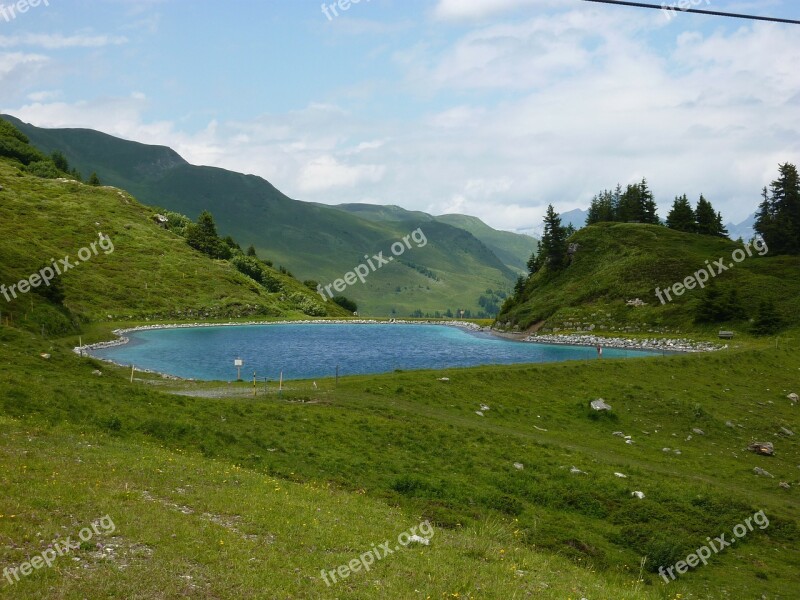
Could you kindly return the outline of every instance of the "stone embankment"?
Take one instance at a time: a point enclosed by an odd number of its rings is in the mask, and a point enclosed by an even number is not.
[[[638,339],[615,337],[603,337],[594,335],[568,334],[560,335],[540,334],[524,337],[523,341],[528,342],[565,345],[600,346],[606,348],[612,348],[636,350],[661,350],[675,352],[684,352],[691,353],[716,351],[729,347],[707,342],[697,342],[686,339]]]

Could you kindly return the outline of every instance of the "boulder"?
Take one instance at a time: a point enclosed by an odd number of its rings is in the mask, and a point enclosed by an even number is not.
[[[518,470],[522,470],[524,469],[524,465],[521,463],[516,462],[514,463],[513,464],[514,468]]]
[[[634,496],[639,499],[643,499],[645,498],[645,494],[643,492],[639,491],[635,491],[630,494],[633,496]]]
[[[754,474],[758,475],[759,476],[772,478],[774,477],[770,473],[763,469],[759,467],[755,467],[753,470]]]
[[[774,448],[772,442],[753,442],[748,446],[748,450],[761,455],[770,456],[774,455]]]
[[[610,405],[606,404],[606,402],[601,398],[594,400],[590,403],[591,408],[598,411],[609,411],[612,409]]]
[[[793,404],[798,402],[799,398],[797,393],[790,393],[787,397]]]
[[[694,434],[699,435],[705,435],[704,431],[701,429],[697,428],[693,428],[692,431]]]
[[[791,485],[787,482],[780,482],[779,485],[781,488],[786,489],[791,489]]]

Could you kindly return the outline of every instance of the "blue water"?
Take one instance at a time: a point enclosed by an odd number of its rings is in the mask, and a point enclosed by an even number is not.
[[[277,324],[273,325],[228,326],[148,330],[126,334],[131,341],[127,345],[91,351],[93,356],[112,360],[117,363],[198,380],[235,380],[237,373],[233,360],[240,358],[244,361],[242,377],[250,380],[255,369],[259,378],[277,379],[282,370],[284,379],[301,379],[333,377],[338,364],[340,375],[386,373],[394,370],[437,369],[497,364],[536,363],[598,358],[594,347],[546,345],[505,340],[487,333],[467,331],[453,327],[436,325],[364,324]],[[605,348],[604,359],[654,355],[659,353]]]

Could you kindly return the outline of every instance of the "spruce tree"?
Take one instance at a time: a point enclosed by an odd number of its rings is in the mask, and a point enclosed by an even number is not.
[[[776,309],[774,302],[770,301],[762,301],[759,306],[758,312],[752,328],[753,333],[757,335],[769,335],[775,333],[781,329],[783,325],[782,320]]]
[[[540,249],[541,265],[554,269],[559,269],[564,265],[566,257],[567,247],[566,238],[567,240],[566,230],[561,224],[561,219],[558,213],[556,213],[552,205],[549,205],[544,219],[544,231],[540,245]]]
[[[676,197],[672,208],[667,217],[667,227],[679,231],[690,233],[696,231],[696,219],[694,211],[685,193],[684,196]]]
[[[186,238],[189,245],[199,251],[213,258],[222,259],[227,259],[231,257],[231,251],[227,244],[219,238],[213,217],[210,212],[204,210],[200,215],[196,224],[192,224],[186,228]]]
[[[655,202],[653,193],[649,189],[646,179],[643,178],[642,182],[639,185],[639,198],[640,206],[639,210],[640,216],[639,220],[644,223],[652,224],[656,225],[660,224],[660,220],[657,214],[657,206]]]
[[[797,169],[794,165],[787,163],[779,166],[779,178],[772,182],[770,193],[765,187],[762,193],[762,201],[757,211],[755,229],[764,239],[772,254],[800,254],[800,185]]]
[[[771,183],[772,201],[776,218],[776,224],[781,240],[779,246],[783,253],[790,254],[800,254],[800,180],[797,169],[794,165],[787,163],[779,166],[779,178]]]
[[[701,194],[696,207],[695,213],[698,233],[706,235],[718,235],[717,224],[717,215],[711,203]]]
[[[601,222],[609,222],[614,221],[614,195],[609,190],[605,190],[594,197],[591,202],[586,224],[589,225]]]

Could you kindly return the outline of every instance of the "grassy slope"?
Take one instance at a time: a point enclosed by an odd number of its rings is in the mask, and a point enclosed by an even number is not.
[[[536,239],[530,236],[495,230],[484,223],[479,218],[458,214],[436,216],[437,220],[469,231],[489,247],[505,264],[519,273],[528,275],[527,263],[531,255],[536,249]]]
[[[28,136],[34,144],[46,151],[61,150],[84,175],[97,170],[103,181],[127,190],[143,202],[184,213],[195,219],[203,208],[213,212],[222,236],[230,234],[244,246],[253,244],[262,256],[287,267],[300,279],[311,278],[330,283],[362,262],[365,254],[389,253],[390,245],[423,224],[430,243],[424,250],[408,251],[404,259],[436,272],[439,280],[433,281],[413,268],[398,262],[371,276],[365,285],[359,284],[348,289],[346,295],[356,300],[365,314],[388,315],[394,310],[403,317],[418,309],[426,313],[461,308],[479,312],[478,299],[486,288],[508,290],[516,275],[482,243],[467,231],[436,222],[375,222],[331,207],[292,200],[261,178],[215,168],[189,165],[170,149],[124,141],[95,131],[70,129],[52,130],[37,128],[6,117]]]
[[[309,383],[293,382],[281,399],[275,393],[255,399],[190,398],[159,393],[176,386],[195,395],[215,386],[128,381],[126,373],[71,354],[72,339],[56,342],[2,328],[0,332],[0,384],[4,497],[0,509],[0,563],[16,564],[62,525],[68,529],[107,513],[122,522],[122,548],[142,549],[136,568],[152,573],[147,579],[106,567],[77,576],[70,567],[31,578],[27,597],[45,597],[49,585],[65,586],[77,598],[92,584],[109,593],[128,584],[145,596],[160,588],[175,596],[189,573],[200,597],[257,597],[262,589],[274,590],[272,597],[372,597],[378,584],[390,599],[456,593],[462,597],[621,598],[721,598],[780,597],[795,586],[800,557],[797,489],[781,490],[779,480],[797,484],[798,438],[775,435],[781,426],[798,431],[797,410],[785,397],[797,382],[800,360],[798,348],[730,351],[720,355],[408,373],[344,379],[314,391]],[[432,519],[439,535],[431,548],[388,559],[382,572],[350,578],[346,587],[329,592],[316,577],[322,567],[331,568],[423,519]],[[643,591],[631,593],[642,556],[667,566],[762,508],[770,518],[770,528],[756,531],[704,567],[667,586],[646,572]],[[773,440],[777,456],[760,458],[743,449],[751,440]],[[615,408],[611,418],[594,418],[586,403],[601,395]],[[766,468],[776,479],[754,477],[753,466]],[[615,430],[634,436],[634,446],[611,434]],[[484,418],[474,414],[482,401],[491,407]],[[169,505],[190,506],[192,515],[182,515]],[[227,524],[254,538],[242,542]],[[645,501],[630,497],[633,490],[645,491]],[[680,448],[682,455],[661,452],[663,447]],[[162,502],[143,501],[143,489]],[[589,570],[575,572],[562,558]],[[53,355],[47,363],[37,356],[45,350]],[[273,537],[281,542],[275,548],[262,542]],[[686,439],[696,426],[706,433]],[[589,475],[570,474],[573,464]],[[90,375],[99,366],[106,376]],[[609,589],[592,589],[601,580]]]
[[[525,327],[547,318],[547,327],[572,328],[569,323],[594,324],[603,329],[621,325],[644,330],[655,328],[692,330],[694,313],[703,295],[700,289],[691,290],[663,306],[655,295],[655,288],[667,288],[705,267],[706,262],[725,257],[725,265],[731,262],[731,253],[742,245],[725,239],[682,233],[662,227],[632,224],[600,224],[579,230],[569,241],[580,244],[573,263],[557,277],[544,273],[537,274],[529,281],[524,301],[499,316],[498,320]],[[773,299],[787,322],[797,322],[796,308],[800,303],[800,257],[759,257],[754,250],[754,255],[713,279],[721,291],[736,289],[751,317],[755,315],[761,299]],[[649,305],[631,309],[624,302],[638,297]],[[739,332],[749,328],[746,323],[732,324]]]
[[[362,204],[344,204],[334,207],[368,220],[380,222],[405,221],[419,222],[434,221],[447,224],[469,232],[484,244],[510,269],[518,273],[527,274],[527,261],[536,248],[536,240],[530,236],[495,230],[475,217],[457,214],[442,215],[434,217],[420,211],[408,211],[399,207]]]
[[[114,252],[106,255],[103,251],[65,274],[66,306],[81,320],[106,320],[109,315],[116,320],[155,318],[170,319],[187,319],[199,317],[233,318],[254,315],[278,317],[303,317],[302,313],[281,297],[286,294],[270,294],[224,261],[213,261],[191,249],[183,239],[156,226],[152,220],[153,211],[141,205],[125,192],[112,188],[95,188],[74,182],[41,179],[22,174],[12,161],[0,158],[0,184],[5,188],[0,194],[0,282],[10,285],[36,272],[52,258],[70,257],[74,263],[79,250],[97,239],[100,232],[110,237],[114,245]],[[28,293],[9,304],[0,297],[2,314],[33,322],[55,322],[54,311],[37,294]],[[319,298],[298,282],[275,272],[287,291],[300,293],[321,302]],[[335,315],[346,314],[329,302],[325,307]]]

